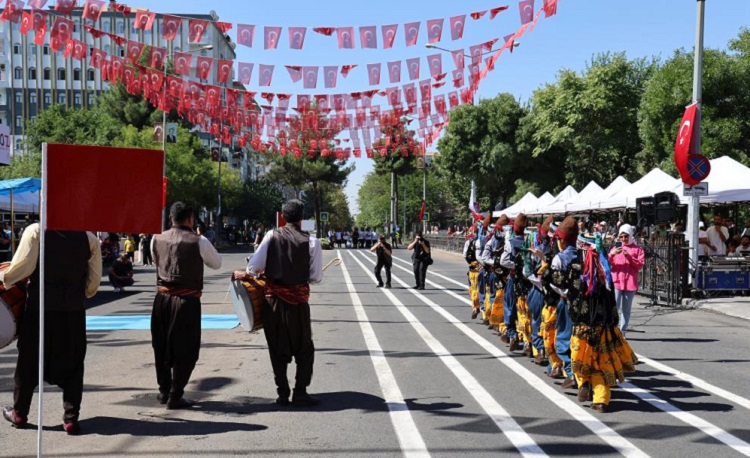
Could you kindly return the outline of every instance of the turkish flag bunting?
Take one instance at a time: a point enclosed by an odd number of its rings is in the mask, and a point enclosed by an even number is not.
[[[534,0],[523,0],[519,2],[519,7],[521,22],[523,24],[527,24],[533,20],[534,10]]]
[[[450,106],[451,109],[455,108],[460,105],[459,104],[459,99],[458,94],[456,91],[452,91],[448,93],[448,98]]]
[[[466,15],[462,15],[456,16],[450,18],[451,35],[451,39],[455,41],[463,38],[464,29],[465,25]]]
[[[470,17],[475,20],[477,20],[484,16],[487,12],[487,10],[482,11],[474,12],[470,13]]]
[[[186,76],[190,76],[191,68],[192,55],[188,53],[178,52],[174,52],[174,72],[179,75]]]
[[[56,39],[63,43],[67,42],[67,41],[71,36],[74,26],[73,21],[64,18],[60,16],[56,17],[51,30],[50,36],[52,39]]]
[[[233,23],[216,21],[214,23],[219,30],[223,33],[225,34],[231,30],[233,26],[232,24]]]
[[[108,36],[108,34],[100,30],[93,28],[91,25],[85,24],[83,26],[86,31],[94,38],[96,39],[101,38],[105,36]]]
[[[54,10],[64,15],[70,15],[76,6],[77,0],[57,0],[55,4]]]
[[[259,85],[265,87],[270,86],[273,78],[274,65],[259,64]]]
[[[127,45],[127,62],[133,64],[138,64],[141,55],[145,47],[145,44],[132,40],[128,40]]]
[[[354,49],[355,44],[354,41],[354,27],[340,27],[336,29],[337,35],[338,45],[339,49]]]
[[[495,39],[489,40],[483,43],[482,46],[488,51],[492,51],[492,49],[495,44],[500,39],[496,38]]]
[[[364,49],[377,49],[377,30],[376,26],[359,27],[361,47]]]
[[[493,20],[499,13],[508,9],[509,9],[509,6],[505,5],[500,7],[494,8],[490,10],[490,20]],[[533,2],[533,0],[532,0],[532,4]]]
[[[676,167],[681,177],[683,182],[693,185],[699,183],[691,179],[687,169],[688,157],[692,152],[693,146],[693,134],[695,130],[696,120],[700,118],[700,113],[698,109],[698,105],[694,103],[687,107],[681,122],[675,145],[674,154],[674,159]]]
[[[319,70],[319,66],[302,66],[303,80],[303,87],[307,89],[313,89],[317,87],[317,82]]]
[[[150,62],[149,63],[150,67],[155,68],[159,70],[163,69],[164,64],[167,53],[167,49],[160,47],[152,47],[151,50]]]
[[[303,48],[307,27],[288,27],[289,37],[289,41],[291,49],[301,50]]]
[[[103,7],[105,2],[102,0],[86,0],[83,11],[82,16],[83,19],[87,19],[94,22],[97,22],[102,12]]]
[[[35,9],[39,9],[41,10],[46,5],[48,0],[29,0],[28,5],[31,8]]]
[[[106,53],[102,50],[98,48],[93,48],[90,60],[89,61],[89,65],[93,68],[101,70],[104,62],[106,61],[107,57]]]
[[[465,57],[463,48],[458,50],[452,51],[452,55],[456,69],[461,69],[462,71],[465,66]]]
[[[34,20],[35,30],[34,43],[38,46],[42,46],[45,42],[47,30],[47,22],[48,12],[44,11],[44,12],[34,10]],[[43,17],[38,23],[36,18]]]
[[[446,107],[445,94],[434,95],[434,104],[436,109],[439,114],[444,115],[446,114]]]
[[[159,91],[162,89],[164,82],[164,73],[160,71],[152,70],[148,70],[147,73],[151,88],[154,91]]]
[[[305,111],[309,108],[310,104],[310,100],[308,95],[302,94],[298,94],[297,97],[297,107],[296,107],[298,111]]]
[[[513,50],[515,46],[515,44],[514,40],[515,34],[510,34],[504,37],[504,39],[505,45],[503,46],[509,48],[511,53],[513,53]]]
[[[324,82],[326,88],[335,88],[337,83],[338,70],[338,66],[324,66]]]
[[[277,49],[278,43],[282,28],[275,26],[264,26],[264,49]]]
[[[428,65],[430,69],[430,73],[432,77],[437,77],[435,76],[443,73],[442,68],[442,54],[435,54],[427,56]]]
[[[136,16],[134,26],[136,29],[151,30],[153,27],[153,25],[156,15],[155,13],[144,10],[140,10],[136,12]]]
[[[410,23],[404,24],[405,40],[407,47],[416,45],[418,39],[420,24],[420,22],[414,22]]]
[[[453,84],[455,88],[457,88],[461,87],[465,84],[464,75],[464,71],[463,69],[453,70]]]
[[[389,82],[393,84],[401,82],[401,61],[388,62],[387,64],[389,77]]]
[[[389,49],[393,47],[394,41],[397,33],[398,27],[397,23],[392,25],[385,25],[381,26],[382,37],[383,41],[383,49]]]
[[[319,111],[324,111],[329,109],[329,96],[327,95],[315,95],[314,98],[315,98],[316,106]]]
[[[406,63],[409,75],[410,80],[418,80],[420,77],[420,58],[411,58],[406,60]]]
[[[78,60],[82,60],[86,58],[87,45],[83,41],[72,39],[68,41],[64,54],[65,59],[71,56]]]
[[[196,43],[201,41],[208,25],[208,21],[199,19],[189,19],[189,42]]]
[[[302,78],[302,67],[300,66],[285,66],[287,69],[289,73],[291,79],[293,83],[295,83],[299,82]]]
[[[255,30],[255,25],[242,24],[238,24],[237,29],[237,43],[244,46],[251,47],[253,46],[253,42]]]
[[[419,82],[420,87],[421,99],[424,104],[425,100],[428,104],[431,99],[432,87],[432,83],[430,79],[426,79]]]
[[[341,75],[345,78],[346,78],[351,70],[357,67],[356,63],[355,65],[346,65],[342,66],[341,73]]]
[[[414,105],[417,103],[416,86],[414,83],[410,83],[403,86],[404,91],[405,95],[405,98],[407,105]]]
[[[208,80],[210,76],[211,68],[212,68],[214,59],[210,57],[199,56],[197,57],[196,74],[196,78],[204,80]]]
[[[433,19],[427,21],[428,43],[436,43],[441,41],[444,19]]]
[[[543,8],[545,15],[546,18],[553,16],[557,13],[558,0],[544,0]]]
[[[327,36],[331,36],[336,29],[337,28],[331,27],[315,27],[317,28],[313,28],[313,31],[320,34]]]
[[[231,76],[233,65],[233,60],[218,60],[218,68],[217,81],[220,83],[227,83]]]
[[[392,87],[387,89],[386,90],[386,97],[389,102],[393,107],[401,105],[401,96],[400,98],[401,92],[398,87]]]
[[[369,83],[371,85],[379,85],[380,83],[381,64],[379,63],[367,64],[368,71]]]
[[[176,37],[180,28],[182,22],[181,18],[175,16],[169,15],[163,15],[162,20],[161,26],[162,32],[162,36],[165,40],[170,41],[174,40]]]
[[[474,45],[469,47],[470,51],[469,53],[471,57],[471,65],[479,65],[482,60],[483,49],[483,45]]]
[[[30,30],[35,30],[31,27],[33,27],[33,12],[24,10],[23,13],[19,30],[22,35],[26,35]]]
[[[249,85],[251,81],[254,64],[250,63],[240,62],[238,66],[238,79],[242,84]]]

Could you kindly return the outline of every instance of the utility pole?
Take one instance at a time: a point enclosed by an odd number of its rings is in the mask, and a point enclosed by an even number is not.
[[[705,0],[697,0],[697,16],[694,67],[693,92],[693,103],[697,104],[697,111],[693,134],[694,147],[691,154],[701,154],[701,128],[702,106],[702,87],[704,28]],[[699,246],[700,197],[695,195],[690,198],[688,205],[688,212],[690,251],[690,258],[692,265],[696,267],[697,273]],[[692,280],[693,286],[697,286],[697,275],[694,274]]]

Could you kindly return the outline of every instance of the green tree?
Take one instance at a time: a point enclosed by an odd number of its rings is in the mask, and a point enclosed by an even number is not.
[[[30,122],[26,127],[26,148],[33,153],[40,153],[42,142],[107,146],[111,145],[113,140],[119,135],[121,127],[117,121],[96,109],[67,109],[58,103],[45,110],[40,111],[35,121]]]
[[[237,215],[249,220],[252,224],[262,223],[267,227],[271,227],[275,225],[275,219],[276,213],[281,207],[283,203],[283,197],[279,188],[276,184],[266,178],[254,181],[246,181],[241,192],[240,201],[235,211]]]
[[[123,83],[118,83],[98,97],[97,102],[97,108],[106,115],[116,120],[119,125],[126,126],[131,125],[139,129],[152,125],[155,120],[161,121],[161,111],[156,114],[156,109],[152,106],[140,95],[133,95],[128,93]]]
[[[329,183],[322,183],[320,188],[321,192],[321,211],[328,212],[329,216],[328,227],[335,227],[350,230],[354,224],[354,220],[351,215],[347,197],[342,186]]]

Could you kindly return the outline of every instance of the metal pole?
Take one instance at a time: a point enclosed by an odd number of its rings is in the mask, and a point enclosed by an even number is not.
[[[426,206],[426,180],[427,170],[426,153],[426,149],[427,145],[425,140],[425,146],[423,150],[423,161],[424,165],[423,174],[423,200]],[[422,222],[423,228],[422,226],[423,233],[427,233],[426,226],[427,222],[423,220]]]
[[[697,115],[693,133],[694,145],[693,154],[701,154],[701,148],[702,86],[703,58],[704,26],[705,0],[697,0],[697,17],[694,68],[693,91],[693,103],[698,104]],[[699,249],[700,196],[692,196],[689,202],[688,209],[688,217],[690,225],[689,235],[690,237],[690,259],[697,272]],[[697,286],[697,275],[693,274],[693,287]]]
[[[406,186],[407,188],[406,181],[406,177],[404,176],[402,180],[402,185],[404,189],[404,194],[402,208],[403,206],[403,224],[400,231],[402,235],[401,236],[403,239],[404,235],[403,236],[404,232],[406,229],[406,213],[407,201]]]
[[[392,235],[394,229],[393,227],[395,219],[395,199],[396,201],[395,192],[395,172],[392,171],[391,176],[391,198],[390,215],[390,219],[388,225],[388,229]]]

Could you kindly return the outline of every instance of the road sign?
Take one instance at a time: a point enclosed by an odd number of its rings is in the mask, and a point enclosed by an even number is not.
[[[9,165],[10,161],[10,148],[11,144],[10,137],[10,131],[9,126],[5,125],[0,125],[0,164]]]
[[[426,222],[430,221],[430,213],[428,212],[424,212],[423,221],[427,221]]]
[[[416,168],[419,169],[424,169],[425,167],[425,158],[422,156],[418,156],[416,159]]]
[[[684,184],[683,195],[684,197],[693,196],[708,196],[708,182],[702,182],[692,186]]]
[[[320,221],[323,222],[328,222],[329,220],[329,212],[320,212]]]
[[[689,156],[687,164],[687,171],[690,178],[694,181],[693,183],[687,182],[687,184],[694,185],[706,179],[710,172],[711,168],[709,160],[703,155],[694,154]]]
[[[434,155],[430,154],[426,154],[428,155],[425,155],[425,166],[427,169],[431,169],[433,167],[433,163]]]

